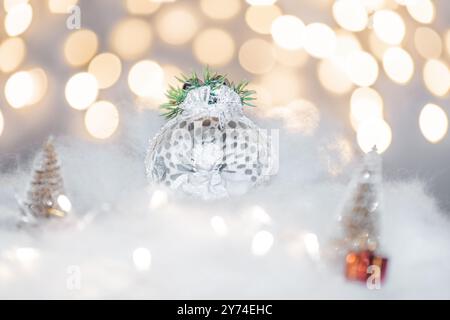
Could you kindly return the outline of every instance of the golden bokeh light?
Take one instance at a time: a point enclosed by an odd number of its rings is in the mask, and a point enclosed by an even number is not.
[[[273,21],[278,17],[282,15],[282,11],[278,6],[274,5],[270,5],[268,6],[250,6],[246,11],[245,18],[246,22],[251,29],[256,32],[262,34],[270,34]]]
[[[124,0],[124,3],[128,12],[131,14],[140,15],[146,15],[151,14],[158,10],[161,6],[161,2],[149,0]]]
[[[34,90],[34,86],[33,79],[29,72],[24,71],[20,71],[11,75],[8,79],[5,85],[5,97],[10,106],[14,108],[22,108],[28,105],[33,95]]]
[[[121,75],[122,67],[120,59],[115,55],[111,53],[103,53],[96,56],[90,63],[88,68],[88,72],[96,77],[98,84],[99,89],[102,89],[110,87],[115,84]]]
[[[391,0],[359,0],[364,6],[368,12],[373,12],[377,10],[379,10],[383,8],[390,8],[394,9],[396,8],[396,4]]]
[[[405,35],[405,24],[402,18],[399,14],[394,11],[390,10],[380,10],[375,12],[372,18],[373,20],[373,28],[375,33],[378,38],[388,44],[393,45],[397,45],[401,43]]]
[[[368,36],[368,40],[369,46],[371,53],[381,61],[385,52],[391,45],[388,44],[382,41],[376,36],[374,32],[371,32]]]
[[[20,35],[27,30],[30,25],[32,21],[33,15],[33,10],[30,4],[23,2],[25,3],[20,3],[11,7],[10,8],[4,20],[4,24],[6,33],[11,37]]]
[[[358,39],[354,34],[344,30],[338,30],[336,33],[336,48],[332,59],[334,63],[339,65],[341,69],[346,69],[347,59],[348,55],[354,52],[359,51],[362,49],[361,45]]]
[[[156,29],[161,39],[166,42],[172,45],[181,45],[187,43],[194,36],[198,29],[198,23],[193,13],[186,7],[179,6],[181,7],[169,8],[159,13],[156,22]]]
[[[235,50],[235,45],[232,36],[226,31],[220,29],[210,28],[212,29],[207,29],[198,34],[193,43],[193,50],[196,57],[201,63],[213,66],[222,66],[230,62],[233,57]]]
[[[294,50],[299,49],[303,47],[304,39],[305,26],[303,22],[298,17],[290,15],[283,15],[276,18],[273,22],[271,28],[271,33],[274,40],[276,44],[283,48],[288,49]]]
[[[282,48],[278,46],[275,46],[275,57],[277,62],[281,65],[289,67],[300,67],[304,65],[305,65],[308,60],[308,55],[304,49],[291,50]]]
[[[265,74],[261,77],[260,83],[255,83],[262,88],[258,91],[258,99],[264,99],[271,102],[272,105],[283,105],[287,104],[293,100],[298,99],[302,93],[301,89],[304,87],[298,73],[290,68],[277,66],[269,73]]]
[[[65,88],[65,96],[67,101],[72,108],[79,110],[83,110],[89,107],[96,99],[98,95],[98,83],[94,75],[86,72],[81,72],[72,76],[68,81]]]
[[[254,6],[263,6],[272,5],[278,1],[276,0],[246,0],[247,3]]]
[[[435,8],[433,2],[430,0],[414,0],[412,1],[408,1],[406,5],[407,10],[411,17],[418,22],[425,24],[428,24],[434,21],[435,15]]]
[[[333,14],[334,18],[339,25],[344,29],[355,32],[361,31],[365,29],[368,23],[368,14],[366,9],[363,3],[359,0],[340,0],[334,2],[332,9]]]
[[[318,58],[324,58],[329,57],[335,53],[336,47],[336,35],[333,29],[325,24],[321,23],[312,23],[307,25],[304,32],[304,47],[307,53],[312,56]]]
[[[128,84],[133,93],[140,97],[147,98],[154,98],[160,99],[161,95],[163,95],[164,90],[165,78],[164,72],[160,65],[153,61],[149,60],[144,60],[138,62],[130,69],[128,77]]]
[[[427,140],[432,143],[438,143],[446,134],[448,130],[448,118],[444,110],[440,107],[434,104],[427,104],[422,108],[419,118],[419,126],[422,133]]]
[[[440,36],[437,32],[430,28],[426,27],[420,27],[415,30],[414,36],[414,41],[415,47],[417,51],[423,58],[428,59],[436,59],[440,57],[442,53],[442,46],[443,48],[442,42]]]
[[[61,14],[65,13],[68,13],[70,9],[71,8],[78,3],[78,0],[48,0],[48,4],[49,10],[53,13]]]
[[[431,59],[426,62],[423,71],[423,77],[425,84],[429,91],[435,95],[439,96],[443,96],[447,94],[450,87],[450,72],[447,66],[444,62],[435,59]]]
[[[390,126],[382,119],[372,119],[363,122],[358,126],[357,135],[357,141],[360,148],[366,153],[372,150],[375,145],[379,154],[385,152],[390,145],[392,140],[392,132]]]
[[[182,74],[182,70],[178,67],[174,65],[169,64],[167,65],[163,65],[162,68],[164,73],[165,83],[164,87],[167,89],[170,86],[176,87],[180,85],[179,79],[178,81],[175,77],[179,77],[180,74]]]
[[[397,83],[402,84],[409,82],[413,75],[414,71],[414,62],[412,58],[409,53],[405,50],[399,47],[392,47],[387,49],[383,57],[383,67],[386,73],[390,79]]]
[[[153,37],[151,26],[144,20],[136,18],[127,18],[120,21],[113,29],[110,40],[113,49],[121,58],[130,60],[138,58],[144,54],[150,48]]]
[[[3,41],[0,45],[0,71],[7,73],[14,71],[23,61],[25,57],[26,53],[26,47],[25,43],[22,39],[18,37],[8,38]]]
[[[201,9],[205,15],[213,19],[223,20],[232,18],[238,14],[241,8],[241,0],[229,0],[225,1],[221,0],[201,0],[200,5]]]
[[[249,72],[255,74],[263,74],[269,72],[272,68],[275,62],[275,50],[272,45],[272,44],[262,39],[255,38],[247,41],[242,45],[239,51],[239,61],[242,67]]]
[[[29,100],[27,104],[31,105],[34,104],[38,103],[45,95],[47,91],[48,87],[48,81],[47,76],[45,72],[42,68],[35,68],[28,71],[31,77],[33,85],[33,90]]]
[[[5,12],[9,12],[12,8],[20,4],[25,4],[29,3],[29,0],[4,0],[3,3],[3,5]]]
[[[92,104],[86,112],[84,121],[87,130],[92,137],[99,139],[104,139],[108,138],[117,130],[119,123],[119,113],[115,105],[110,102],[101,100],[103,101],[98,101]]]
[[[64,55],[67,61],[70,65],[78,67],[87,64],[97,51],[98,47],[98,40],[97,35],[92,30],[85,29],[75,31],[69,35],[65,42],[64,47]]]
[[[368,121],[372,119],[383,119],[383,102],[382,98],[376,90],[366,87],[355,89],[351,96],[350,103],[350,118],[353,129],[357,131],[360,124],[364,122]]]
[[[353,83],[349,79],[345,70],[342,66],[331,59],[324,59],[319,62],[318,67],[318,77],[320,82],[324,88],[333,93],[338,94],[343,94],[348,92],[353,88]]]
[[[346,64],[346,71],[350,80],[355,84],[362,87],[371,86],[377,80],[378,76],[378,65],[375,59],[372,55],[367,52],[363,51],[355,51],[348,54]]]

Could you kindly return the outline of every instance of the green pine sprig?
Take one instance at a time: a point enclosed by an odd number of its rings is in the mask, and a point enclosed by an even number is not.
[[[182,113],[182,110],[179,105],[184,101],[189,91],[204,86],[210,86],[212,98],[214,98],[214,91],[222,85],[225,85],[231,88],[240,96],[242,104],[247,106],[256,107],[252,102],[256,99],[254,96],[256,92],[247,88],[249,82],[245,81],[235,84],[227,79],[226,75],[221,75],[216,72],[212,72],[207,66],[203,72],[203,79],[200,79],[196,72],[192,72],[189,76],[182,74],[176,78],[183,86],[177,88],[170,86],[166,94],[168,101],[160,106],[164,111],[163,115],[168,119],[172,119]]]

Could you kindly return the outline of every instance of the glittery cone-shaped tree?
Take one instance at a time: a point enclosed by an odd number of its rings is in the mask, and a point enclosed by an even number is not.
[[[342,240],[344,248],[348,250],[369,250],[373,251],[378,247],[379,229],[379,212],[381,177],[381,159],[375,148],[366,154],[362,165],[352,187],[352,193],[341,217],[341,220],[344,236]]]
[[[343,236],[339,242],[339,246],[346,254],[346,277],[351,280],[355,280],[364,282],[370,277],[374,270],[374,266],[378,267],[377,276],[383,280],[387,263],[387,259],[378,255],[379,247],[379,236],[381,173],[381,159],[375,147],[372,151],[366,154],[360,170],[355,178],[350,198],[341,217]]]
[[[26,200],[21,205],[21,209],[24,222],[37,221],[44,219],[65,217],[71,206],[69,201],[65,194],[63,184],[63,180],[60,173],[60,168],[58,158],[51,138],[44,144],[41,156],[35,166],[34,175],[29,187]]]

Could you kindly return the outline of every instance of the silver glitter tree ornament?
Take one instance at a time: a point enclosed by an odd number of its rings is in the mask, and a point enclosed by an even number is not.
[[[362,165],[354,181],[350,198],[340,219],[343,231],[343,237],[341,240],[341,248],[348,250],[364,250],[375,251],[379,245],[379,229],[381,174],[381,158],[374,146],[374,149],[365,155]]]
[[[65,194],[62,177],[60,173],[60,167],[56,151],[53,145],[51,137],[44,144],[41,155],[35,165],[34,175],[29,187],[25,201],[19,203],[22,215],[20,224],[34,224],[47,219],[56,218],[64,218],[71,209],[71,203]]]
[[[267,180],[271,170],[271,147],[266,133],[243,114],[243,105],[251,105],[253,91],[246,90],[246,82],[236,85],[232,84],[223,76],[212,74],[207,69],[201,81],[195,73],[190,77],[183,76],[180,80],[183,84],[182,88],[171,88],[168,93],[169,102],[162,106],[166,111],[166,116],[169,120],[151,141],[145,161],[147,176],[151,183],[165,186],[205,200],[221,198],[236,194],[243,194],[251,188]]]

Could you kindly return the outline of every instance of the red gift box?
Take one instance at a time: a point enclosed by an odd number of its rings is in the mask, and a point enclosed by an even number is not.
[[[380,282],[383,282],[385,278],[388,259],[384,257],[376,255],[373,251],[367,250],[356,252],[351,252],[347,254],[346,259],[346,277],[348,280],[359,281],[366,283],[370,277],[380,277]]]

